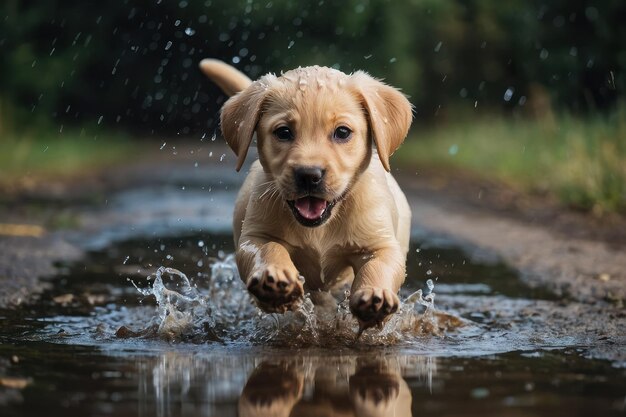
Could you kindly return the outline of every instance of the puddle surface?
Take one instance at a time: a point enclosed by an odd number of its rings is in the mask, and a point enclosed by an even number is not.
[[[626,408],[626,376],[621,364],[587,358],[592,341],[586,335],[558,325],[554,314],[567,314],[570,306],[545,291],[526,287],[506,265],[473,261],[457,248],[435,247],[426,242],[414,242],[410,251],[404,297],[423,287],[427,279],[435,280],[436,310],[425,314],[423,305],[405,305],[405,311],[381,331],[371,330],[355,341],[356,324],[342,306],[333,305],[327,316],[314,315],[307,304],[303,311],[285,316],[259,314],[230,270],[227,255],[233,251],[231,236],[221,234],[129,240],[95,250],[80,264],[63,266],[52,288],[36,303],[18,310],[1,311],[3,329],[0,335],[0,376],[21,386],[0,388],[0,412],[3,416],[54,415],[221,416],[387,416],[508,414],[513,415],[620,415]],[[193,284],[185,289],[180,278],[163,275],[163,285],[184,297],[170,293],[170,302],[178,301],[179,311],[159,310],[149,290],[155,281],[145,279],[161,265],[185,272]],[[164,331],[163,324],[182,311],[191,314]]]

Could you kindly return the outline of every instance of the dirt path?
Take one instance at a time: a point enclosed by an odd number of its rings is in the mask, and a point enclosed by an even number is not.
[[[128,238],[144,231],[158,229],[159,233],[176,233],[209,220],[228,229],[233,192],[244,177],[234,173],[230,151],[211,143],[210,148],[193,146],[181,147],[176,151],[151,154],[129,167],[119,167],[70,182],[50,184],[14,196],[12,201],[0,207],[0,223],[21,224],[39,224],[51,230],[39,237],[0,235],[0,307],[23,302],[41,292],[45,285],[43,278],[56,272],[55,263],[76,260],[89,246],[106,244],[107,240]],[[511,191],[473,182],[442,182],[441,178],[429,174],[414,177],[402,173],[399,178],[413,209],[415,231],[431,235],[441,235],[463,247],[471,254],[498,258],[517,269],[527,284],[544,287],[581,305],[594,306],[590,320],[608,316],[616,333],[626,334],[626,322],[623,301],[626,296],[626,258],[623,244],[626,240],[619,227],[609,227],[599,232],[595,220],[557,209],[546,203],[525,205],[526,211],[501,202]],[[52,231],[50,225],[61,212],[70,227]],[[158,195],[145,193],[143,187],[158,186]],[[211,199],[221,199],[219,204],[205,204]],[[181,206],[179,196],[185,196],[185,205]],[[196,189],[193,196],[187,187]],[[618,226],[626,223],[618,218]],[[507,199],[519,203],[519,198]]]

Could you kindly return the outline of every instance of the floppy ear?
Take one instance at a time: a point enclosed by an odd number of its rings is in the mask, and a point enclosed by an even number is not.
[[[405,96],[396,89],[383,83],[364,72],[360,71],[351,76],[358,93],[362,98],[373,134],[373,138],[376,145],[381,162],[386,170],[390,172],[389,158],[405,139],[412,121],[412,106]]]
[[[237,156],[237,162],[236,171],[240,170],[244,162],[262,111],[262,106],[264,101],[270,84],[276,77],[272,75],[267,75],[252,83],[249,87],[227,100],[221,111],[221,128],[226,141]]]

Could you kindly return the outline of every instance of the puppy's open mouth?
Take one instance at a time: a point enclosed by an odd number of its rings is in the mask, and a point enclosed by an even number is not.
[[[311,196],[306,196],[293,200],[288,200],[287,202],[291,208],[296,219],[303,225],[309,227],[315,227],[321,225],[330,217],[331,211],[335,203]]]

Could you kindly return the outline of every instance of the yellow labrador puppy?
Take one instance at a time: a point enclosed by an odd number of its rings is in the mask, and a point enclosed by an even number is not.
[[[278,76],[268,74],[253,82],[238,70],[220,61],[205,59],[199,64],[202,71],[232,97],[224,105],[221,112],[221,126],[224,137],[238,158],[237,171],[242,167],[249,147],[256,132],[259,159],[254,162],[237,198],[234,216],[234,234],[237,264],[241,277],[261,308],[268,312],[283,312],[293,308],[302,298],[305,284],[307,290],[328,289],[351,280],[350,307],[362,329],[380,324],[400,306],[397,293],[405,278],[405,264],[409,241],[411,212],[406,198],[390,173],[389,157],[403,142],[412,121],[412,106],[401,92],[360,71],[349,75],[334,69],[316,66],[295,69]]]

